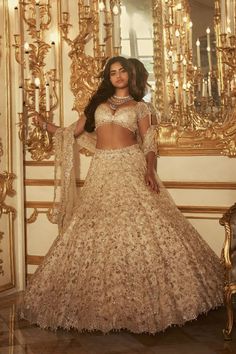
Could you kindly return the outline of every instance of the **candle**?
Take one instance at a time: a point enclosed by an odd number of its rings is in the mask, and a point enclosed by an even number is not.
[[[67,13],[68,13],[68,0],[63,0],[62,3],[62,12]]]
[[[231,34],[234,35],[235,35],[235,5],[234,0],[231,0],[230,3],[230,22]]]
[[[201,91],[201,81],[202,80],[198,79],[198,87],[197,85],[198,89],[199,94]]]
[[[187,104],[186,97],[186,88],[187,88],[186,84],[183,84],[183,105],[185,109],[186,107],[186,102]]]
[[[175,95],[175,104],[178,105],[179,103],[179,99],[178,90],[179,84],[178,80],[175,80],[175,86],[174,84],[175,91],[174,89]]]
[[[15,7],[14,8],[14,21],[15,19],[14,24],[14,34],[20,35],[18,34],[20,34],[20,26],[19,11],[17,6]]]
[[[169,70],[171,76],[173,74],[173,70],[172,55],[172,51],[169,51],[168,55],[169,59]]]
[[[186,39],[187,39],[187,20],[188,20],[186,16],[183,17],[184,30]]]
[[[35,81],[35,111],[39,113],[39,88],[40,82],[39,78],[36,78]]]
[[[218,95],[221,96],[221,88],[220,79],[217,79]]]
[[[200,42],[198,38],[196,42],[197,50],[197,65],[199,69],[201,66],[200,50]]]
[[[209,70],[212,71],[211,55],[211,52],[210,47],[207,47],[208,58]]]
[[[209,96],[212,96],[212,92],[211,81],[211,75],[209,71],[208,76],[208,92]]]
[[[36,14],[36,31],[40,31],[40,7],[39,0],[36,0],[36,4],[35,8]]]
[[[204,80],[205,91],[204,89],[205,93],[206,98],[208,95],[207,86],[208,88],[207,80]]]
[[[230,80],[227,80],[227,94],[229,98],[230,96]]]
[[[29,79],[29,45],[26,41],[24,45],[25,55],[25,79]]]
[[[110,12],[111,8],[110,10],[110,0],[106,0],[106,11],[109,12]]]
[[[189,27],[189,49],[192,50],[192,30],[193,24],[190,20]]]
[[[190,91],[191,87],[191,85],[188,81],[187,86],[187,92],[186,90],[187,96],[187,105],[190,106],[191,106],[191,95]]]
[[[207,47],[210,48],[210,30],[209,26],[206,30],[207,36]]]
[[[179,26],[181,21],[181,13],[182,7],[181,3],[178,3],[177,6],[176,18],[176,22],[177,26]]]
[[[23,113],[23,87],[21,86],[19,86],[19,90],[18,103],[18,113]]]
[[[186,84],[187,74],[186,70],[187,68],[187,62],[185,58],[183,60],[183,76],[184,84]]]
[[[220,12],[221,14],[220,18],[221,20],[221,33],[226,33],[226,17],[225,4],[225,0],[221,0]]]
[[[202,81],[202,97],[207,97],[207,83],[204,78]]]
[[[49,83],[46,83],[45,87],[46,103],[46,111],[49,112],[50,110],[50,88]]]
[[[105,11],[105,6],[103,2],[101,1],[99,4],[99,44],[102,45],[104,44],[105,39],[106,35],[105,26],[104,27],[105,21],[105,14],[104,9]]]
[[[56,50],[55,43],[53,40],[51,43],[51,61],[52,69],[56,69]]]
[[[177,54],[180,54],[180,33],[178,29],[175,31],[176,42],[177,50]]]
[[[114,5],[113,8],[112,13],[113,11],[113,33],[114,43],[114,47],[120,47],[120,11],[118,5]]]

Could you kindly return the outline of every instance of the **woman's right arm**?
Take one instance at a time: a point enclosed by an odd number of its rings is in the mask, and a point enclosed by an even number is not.
[[[82,133],[83,133],[86,120],[86,118],[84,114],[78,119],[78,120],[76,125],[74,133],[74,137],[76,138]]]

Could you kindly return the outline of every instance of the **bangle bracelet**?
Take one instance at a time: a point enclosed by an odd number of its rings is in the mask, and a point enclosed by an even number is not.
[[[42,127],[42,128],[45,132],[47,129],[47,122],[43,122]]]

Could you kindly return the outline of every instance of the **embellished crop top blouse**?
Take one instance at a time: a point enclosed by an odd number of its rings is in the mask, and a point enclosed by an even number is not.
[[[105,124],[113,123],[128,129],[135,134],[138,129],[138,124],[139,120],[147,116],[148,116],[150,120],[151,114],[147,106],[144,102],[136,102],[138,104],[121,107],[113,113],[110,107],[105,103],[100,104],[97,108],[95,112],[95,129]]]

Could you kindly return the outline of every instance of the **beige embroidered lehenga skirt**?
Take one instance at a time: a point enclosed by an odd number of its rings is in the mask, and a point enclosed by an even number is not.
[[[136,333],[146,332],[153,333],[163,330],[172,324],[181,325],[203,313],[222,304],[223,274],[219,259],[177,208],[165,188],[161,185],[160,194],[153,193],[145,184],[144,177],[146,163],[145,158],[138,145],[116,150],[97,150],[93,159],[83,188],[79,195],[70,225],[64,233],[56,239],[45,259],[32,278],[26,291],[20,315],[43,328],[55,329],[59,328],[85,330],[100,330],[105,333],[111,330],[127,329]]]

